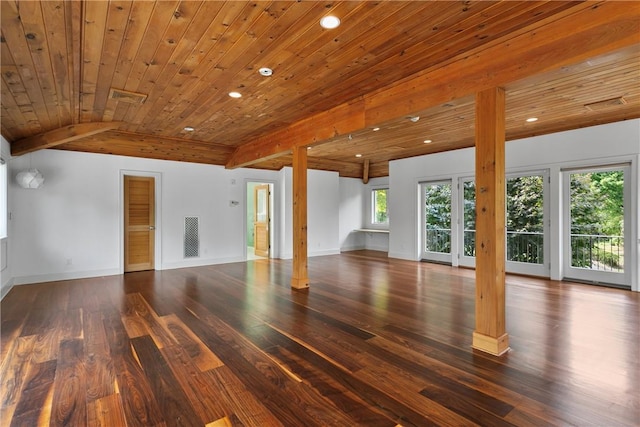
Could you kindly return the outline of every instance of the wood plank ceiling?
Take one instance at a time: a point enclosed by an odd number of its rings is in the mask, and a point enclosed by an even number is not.
[[[599,2],[531,1],[472,2],[466,1],[250,1],[27,1],[1,0],[2,134],[17,152],[21,140],[77,124],[121,121],[118,128],[77,138],[72,134],[58,149],[226,165],[236,149],[341,105],[346,105],[431,69],[437,69],[508,41],[517,36],[533,34],[548,24],[588,9],[606,8]],[[507,98],[507,140],[640,117],[640,34],[633,42],[611,51],[505,83]],[[410,114],[387,112],[388,120],[310,142],[309,168],[339,171],[342,176],[361,177],[365,159],[370,161],[369,177],[387,176],[389,160],[474,146],[474,93],[467,94]],[[625,22],[612,22],[611,31],[636,31],[640,20],[639,2],[628,2]],[[289,151],[254,162],[251,167],[278,169],[292,163]],[[320,27],[319,19],[328,14],[339,16],[343,25],[330,31]],[[129,99],[128,92],[144,94],[144,103]],[[274,74],[266,78],[257,71],[262,67],[270,67]],[[238,100],[227,96],[232,90],[243,94]],[[123,91],[120,98],[113,98],[113,89]],[[533,115],[539,119],[532,124],[524,120]],[[51,146],[45,135],[42,148]]]

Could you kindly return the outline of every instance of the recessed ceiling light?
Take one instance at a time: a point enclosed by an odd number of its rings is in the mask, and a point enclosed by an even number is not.
[[[320,24],[321,26],[326,29],[333,29],[337,28],[340,24],[341,22],[339,18],[335,16],[331,15],[329,15],[322,18],[321,17]]]
[[[432,142],[432,141],[431,139],[427,139],[423,141],[425,144],[428,144]]]
[[[307,150],[311,150],[312,147],[308,146],[307,149]]]
[[[357,154],[354,156],[358,158],[362,157],[362,154]]]
[[[418,116],[413,116],[409,117],[409,120],[414,123],[418,122],[420,119],[420,117]]]
[[[529,123],[537,121],[539,119],[536,117],[529,117],[531,118],[527,118],[526,121],[527,122],[531,122]]]
[[[259,73],[263,76],[270,76],[273,74],[273,70],[267,67],[263,67],[259,69]]]
[[[380,129],[380,127],[374,127],[372,130],[375,132],[379,131]]]
[[[195,129],[196,128],[189,126],[187,126],[183,128],[183,130],[189,132],[193,132]]]
[[[240,92],[229,92],[229,94],[228,95],[233,98],[238,98],[242,97],[242,94],[238,93]]]

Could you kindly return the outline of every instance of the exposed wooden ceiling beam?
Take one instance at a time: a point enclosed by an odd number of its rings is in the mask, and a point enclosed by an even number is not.
[[[522,31],[512,37],[480,49],[473,53],[459,56],[443,66],[432,68],[385,88],[363,96],[355,102],[340,105],[326,112],[320,113],[240,146],[228,160],[226,168],[235,168],[249,165],[290,152],[292,147],[317,144],[327,139],[346,134],[408,115],[493,87],[502,86],[512,82],[609,52],[638,44],[640,31],[640,2],[610,2],[594,3],[586,2],[578,5],[559,18],[554,17],[542,25],[538,24]]]
[[[294,146],[311,146],[322,141],[365,128],[364,101],[360,99],[353,102],[344,104],[327,111],[320,113],[291,125],[287,127],[243,145],[237,148],[226,165],[227,168],[236,168],[246,166],[281,155],[290,153]]]
[[[43,149],[51,148],[66,143],[110,130],[117,129],[123,122],[96,122],[94,123],[85,123],[69,125],[64,127],[29,137],[11,143],[11,152],[12,156],[18,156]]]

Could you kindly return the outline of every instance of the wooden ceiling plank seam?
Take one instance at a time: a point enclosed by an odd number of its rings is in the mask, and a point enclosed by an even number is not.
[[[132,92],[137,92],[142,78],[148,67],[152,65],[154,56],[170,23],[179,4],[178,0],[163,2],[153,2],[154,8],[146,23],[144,34],[139,41],[132,63],[122,89]],[[136,106],[129,103],[120,103],[115,117],[120,117],[126,122],[135,112]],[[130,130],[134,130],[135,126],[125,126]],[[117,114],[122,110],[121,117]]]
[[[83,3],[79,0],[63,1],[65,12],[65,21],[66,47],[68,54],[67,70],[69,82],[69,99],[71,115],[71,124],[79,123],[81,117],[80,108],[80,98],[82,79],[82,53],[83,27],[82,23],[83,11]]]
[[[37,74],[41,92],[50,120],[47,127],[52,128],[56,128],[61,126],[61,119],[57,106],[58,102],[51,64],[46,31],[43,31],[45,27],[42,14],[41,3],[31,2],[20,2],[19,7],[20,19],[23,27],[34,66]]]
[[[173,104],[162,110],[168,114],[162,117],[162,124],[170,128],[177,125],[180,117],[188,117],[190,114],[184,110],[188,109],[202,93],[209,91],[214,92],[219,92],[219,89],[212,87],[210,82],[204,77],[215,72],[219,59],[219,55],[223,55],[228,49],[227,45],[232,41],[236,33],[234,23],[239,19],[243,11],[249,5],[239,2],[227,2],[219,17],[216,17],[215,27],[223,27],[216,34],[216,43],[210,47],[205,59],[198,68],[196,75],[201,77],[191,80],[189,86],[181,88],[182,101]],[[156,121],[153,122],[149,125],[155,127],[161,118],[159,117]]]
[[[123,90],[134,63],[140,45],[145,34],[155,7],[155,2],[145,1],[134,1],[129,12],[129,16],[122,43],[117,60],[117,65],[111,80],[111,87]],[[128,111],[129,104],[125,103],[121,103],[113,99],[108,99],[105,108],[103,115],[105,121],[111,120],[122,121]]]
[[[457,23],[448,34],[448,36],[438,40],[435,44],[431,45],[431,54],[427,48],[425,56],[420,46],[423,42],[417,44],[416,48],[409,49],[406,53],[407,59],[406,67],[416,72],[420,71],[415,64],[421,64],[427,61],[433,66],[461,54],[470,47],[477,48],[487,43],[487,39],[492,40],[497,40],[508,34],[512,35],[529,25],[543,22],[546,15],[536,16],[534,11],[544,7],[538,2],[510,2],[506,3],[496,3],[493,8],[489,8],[479,15],[471,16],[464,21]],[[392,62],[387,62],[380,64],[380,72],[390,72],[395,68]],[[449,53],[448,57],[437,56],[434,52],[441,52],[439,46],[444,46]],[[524,22],[517,20],[516,17],[527,16],[531,13],[535,14],[532,18]],[[493,19],[486,19],[486,14],[496,8],[501,7],[496,12]],[[490,36],[482,37],[479,32],[487,33],[495,30]],[[510,5],[514,6],[506,10],[503,8]],[[478,23],[475,18],[482,20]],[[507,12],[514,11],[513,15]],[[411,61],[412,56],[415,60]]]
[[[97,88],[100,64],[104,43],[109,2],[103,1],[90,1],[84,3],[83,10],[84,14],[82,22],[83,27],[82,54],[82,74],[81,93],[79,94],[80,104],[80,122],[90,122],[93,117],[93,110]]]
[[[245,166],[261,158],[268,158],[280,155],[289,151],[293,145],[310,146],[325,141],[330,138],[364,128],[364,100],[343,105],[298,122],[278,132],[258,139],[255,143],[242,145],[235,150],[233,155],[226,164],[226,168],[235,168]]]
[[[122,124],[122,122],[99,123],[85,123],[68,125],[54,130],[15,141],[11,143],[11,152],[12,156],[18,156],[39,150],[53,147],[75,140],[116,128]]]
[[[203,107],[199,110],[187,113],[183,112],[180,116],[181,118],[188,117],[193,117],[194,124],[196,124],[200,134],[203,134],[202,130],[203,126],[203,120],[199,117],[212,113],[212,108],[211,103],[205,103]],[[237,56],[242,56],[246,51],[246,47],[241,47],[255,42],[261,36],[254,36],[240,37],[228,51],[233,52]],[[260,24],[259,19],[266,19],[268,23],[272,23],[273,19],[263,10],[256,7],[254,10],[257,16],[257,19],[247,19],[251,24],[243,34],[253,34],[257,32],[251,29]],[[163,115],[157,115],[152,117],[150,123],[145,125],[145,129],[150,130],[154,129],[160,124],[166,125],[166,121],[162,121]],[[239,72],[246,71],[245,65],[241,64],[234,67],[229,68],[222,66],[226,70],[236,69]],[[204,90],[200,96],[207,93]],[[197,104],[198,98],[192,104]],[[221,92],[215,92],[211,95],[217,94]],[[240,40],[243,40],[243,44],[240,44]],[[221,66],[218,62],[215,66]],[[237,80],[245,82],[244,80],[238,79]],[[226,57],[231,54],[225,54]],[[175,127],[173,124],[169,126]]]
[[[196,26],[191,24],[194,22],[200,13],[203,2],[183,1],[178,7],[173,19],[171,20],[153,57],[153,61],[146,70],[140,81],[137,91],[146,94],[150,94],[163,74],[166,73],[168,78],[171,73],[171,62],[176,60],[174,55],[181,55],[181,52],[177,49],[182,47],[185,34],[189,29]],[[143,121],[151,110],[143,104],[135,107],[135,114],[130,115],[128,121],[134,126],[139,126]]]
[[[605,3],[598,8],[598,13],[592,7],[552,22],[534,32],[526,33],[459,59],[427,74],[421,73],[413,78],[394,85],[385,91],[367,96],[367,123],[375,123],[443,102],[463,96],[483,88],[499,86],[558,67],[578,62],[599,54],[632,45],[635,41],[640,19],[629,12],[628,6],[617,3]],[[611,31],[607,25],[610,21],[618,24],[618,31]],[[449,76],[458,76],[456,85],[451,84]],[[510,52],[509,56],[499,54],[506,51]]]
[[[153,81],[148,81],[141,90],[148,95],[147,102],[138,108],[136,118],[142,122],[141,116],[147,121],[149,112],[154,111],[153,119],[163,114],[158,111],[163,111],[162,104],[166,104],[182,86],[177,82],[184,69],[184,65],[188,58],[196,54],[196,50],[203,39],[209,27],[213,25],[214,20],[211,16],[216,16],[222,6],[222,2],[204,2],[203,7],[194,17],[191,25],[177,43],[176,49],[174,50],[165,67]],[[187,80],[191,77],[185,77]]]
[[[105,32],[100,60],[100,64],[92,112],[92,121],[110,121],[109,117],[105,117],[105,112],[107,105],[114,75],[124,40],[125,32],[128,23],[133,1],[131,0],[124,0],[122,1],[110,1],[108,5]]]
[[[29,125],[29,129],[23,129],[23,133],[26,131],[36,133],[41,130],[39,119],[35,112],[30,98],[23,83],[17,66],[2,66],[3,94],[10,93],[6,97],[3,95],[2,100],[3,105],[12,100],[17,107],[20,113]]]
[[[33,110],[37,117],[41,129],[46,126],[51,122],[48,110],[44,104],[44,97],[39,83],[36,79],[37,74],[30,50],[26,40],[26,35],[23,29],[17,4],[13,1],[6,0],[1,2],[0,14],[3,20],[2,33],[6,43],[12,47],[9,50],[13,58],[20,57],[21,61],[16,61],[16,65],[21,83],[29,97],[29,101]]]
[[[151,110],[157,112],[151,122],[145,123],[145,127],[154,129],[160,125],[169,130],[178,127],[177,121],[173,122],[167,119],[180,103],[173,100],[180,96],[191,101],[191,89],[200,82],[199,74],[208,72],[215,64],[205,62],[208,55],[219,42],[226,27],[223,26],[223,32],[219,30],[219,21],[223,22],[228,8],[243,7],[240,2],[225,2],[217,11],[214,18],[210,20],[205,32],[197,42],[191,54],[187,56],[176,73],[162,90],[156,92],[149,102]]]
[[[440,69],[431,72],[427,77],[420,75],[414,79],[399,85],[394,85],[385,92],[365,97],[366,113],[365,125],[370,126],[401,115],[404,109],[405,114],[472,93],[476,90],[487,87],[500,77],[500,84],[526,77],[525,72],[533,74],[547,70],[559,62],[569,63],[577,58],[586,58],[585,53],[579,54],[565,51],[557,32],[568,38],[586,37],[594,41],[589,47],[588,51],[603,49],[603,45],[610,47],[611,43],[615,45],[627,45],[634,40],[632,36],[638,27],[637,18],[626,23],[623,36],[614,33],[610,38],[611,42],[603,34],[608,32],[605,27],[607,22],[624,19],[623,8],[607,5],[610,15],[596,20],[599,24],[593,24],[593,9],[581,9],[581,13],[564,15],[563,19],[554,21],[542,30],[530,34],[525,32],[515,39],[510,38],[501,45],[494,45],[492,50],[483,49],[479,52]],[[238,148],[227,164],[227,168],[246,165],[250,158],[257,160],[258,152],[265,152],[264,146],[252,152],[251,148],[264,145],[264,138]],[[495,64],[485,58],[495,56],[502,50],[509,45],[511,54],[507,61],[503,58],[496,58],[504,63],[511,61],[517,65]],[[530,68],[518,68],[521,64],[513,58],[513,46],[517,44],[519,50],[516,52],[520,57],[529,59]],[[567,25],[566,19],[574,22],[577,16],[584,23],[587,29],[577,32]],[[498,69],[507,71],[491,75],[487,82],[484,73],[489,64]],[[466,80],[452,91],[452,86],[448,78],[453,75]],[[542,48],[538,47],[536,55],[530,53],[532,38],[536,39]],[[549,47],[556,50],[553,57],[548,54]],[[274,138],[271,144],[285,146]],[[434,84],[439,91],[435,97],[433,92]],[[546,54],[540,57],[546,61],[537,60],[542,51]],[[473,61],[474,66],[470,68],[469,60]],[[265,150],[273,155],[272,150]],[[600,14],[604,7],[600,6]],[[302,140],[300,144],[307,142]],[[535,66],[535,70],[530,69]]]
[[[306,28],[312,25],[318,27],[318,22],[317,24],[319,14],[316,14],[311,22],[305,20],[304,31],[308,31],[307,30]],[[287,38],[289,39],[297,39],[302,36],[300,35],[295,35],[297,36],[291,36]],[[202,104],[206,104],[206,102],[200,99],[193,103],[196,104],[200,103]],[[296,2],[295,6],[298,7],[302,6],[302,4]],[[241,71],[245,68],[239,65],[239,70]],[[278,75],[279,75],[283,74],[283,71],[278,71]],[[272,61],[267,61],[263,60],[263,62],[268,62],[270,63]],[[181,114],[185,116],[185,113]],[[285,74],[287,72],[285,71],[284,71]],[[313,6],[316,7],[316,5]]]
[[[278,76],[287,76],[286,82],[269,88],[270,101],[269,105],[270,111],[282,118],[286,124],[300,118],[299,111],[303,109],[284,112],[279,106],[287,101],[291,86],[295,86],[298,92],[303,89],[302,84],[306,84],[314,76],[307,71],[312,63],[314,69],[323,68],[328,69],[328,63],[324,60],[318,60],[312,59],[328,45],[331,53],[325,52],[329,57],[346,49],[346,45],[335,41],[335,39],[344,40],[355,34],[364,35],[376,33],[369,31],[369,26],[365,25],[369,14],[374,13],[376,9],[372,6],[370,10],[353,9],[348,11],[349,16],[344,18],[345,26],[338,36],[333,36],[330,32],[320,33],[324,37],[331,35],[333,41],[327,44],[324,38],[316,37],[304,37],[311,40],[303,47],[297,47],[301,51],[308,50],[316,52],[298,61],[289,61],[290,65],[278,67]],[[332,80],[338,83],[339,79],[338,73],[326,73],[328,75],[322,80],[328,88],[332,85]],[[303,94],[299,97],[301,106],[308,107],[307,99],[308,95]],[[313,27],[304,31],[318,33],[318,23],[313,21]],[[326,103],[326,99],[331,99],[331,93],[324,92],[321,97]],[[313,109],[306,108],[307,112]],[[319,111],[327,108],[318,108]],[[279,51],[287,51],[286,48]],[[282,63],[281,59],[277,63]],[[292,112],[296,115],[291,116]]]
[[[407,72],[408,66],[407,62],[411,52],[415,51],[414,47],[420,45],[420,43],[414,43],[413,40],[419,40],[419,36],[411,37],[411,43],[399,52],[396,44],[389,42],[389,46],[395,46],[390,51],[385,54],[385,58],[377,64],[374,64],[368,72],[373,73],[381,73],[388,76],[394,74],[398,74],[398,78],[401,77],[399,73],[403,73]],[[340,91],[343,86],[350,88],[354,96],[358,93],[366,93],[380,87],[365,86],[361,83],[358,69],[349,73],[343,74],[337,73],[335,77],[342,81],[342,85],[333,85],[336,91]],[[430,53],[428,44],[424,52],[420,51],[410,55],[416,56],[420,62],[424,61],[424,57]],[[451,3],[443,2],[438,4],[443,4],[454,5],[448,7],[456,7],[451,11],[460,13],[458,7],[464,7],[470,10],[471,8],[466,5],[459,6],[459,3]],[[424,32],[428,32],[432,31],[430,27],[422,23],[417,26]],[[377,68],[380,65],[388,62],[392,63],[389,67],[382,70]],[[411,73],[422,70],[425,66],[413,66]],[[461,34],[467,34],[461,28],[451,32]],[[402,55],[402,67],[398,66],[399,55]],[[326,93],[327,98],[336,94],[334,93]],[[487,5],[495,7],[492,3],[486,3]],[[433,3],[431,3],[429,9],[433,9]],[[503,4],[499,4],[502,8],[507,7]],[[468,17],[463,19],[467,22],[470,18]],[[312,105],[314,101],[310,101],[309,105]],[[499,16],[499,11],[494,14]],[[476,7],[477,3],[471,5]],[[481,11],[476,11],[476,15],[480,12]],[[441,54],[441,50],[436,52]],[[331,86],[329,81],[327,86]]]
[[[308,25],[317,25],[317,16],[319,15],[314,15],[313,18],[312,23],[309,23]],[[297,7],[299,7],[303,4],[297,3],[294,5]],[[263,60],[263,62],[266,62],[269,63],[273,61]],[[281,75],[282,73],[280,70],[277,75]],[[305,20],[305,24],[306,26],[308,22],[308,21]],[[308,14],[304,16],[306,20],[306,16],[310,15]],[[212,114],[209,116],[211,117],[214,115]],[[304,4],[305,6],[307,5],[305,4]]]
[[[33,124],[30,124],[26,116],[20,110],[9,90],[3,76],[0,80],[1,87],[0,92],[2,95],[2,107],[3,111],[1,120],[3,129],[14,129],[17,131],[5,132],[1,133],[8,140],[14,140],[24,136],[23,134],[37,130]],[[36,118],[34,114],[32,118]],[[19,129],[22,133],[18,132]]]
[[[223,150],[230,153],[234,150],[234,147],[225,145],[202,141],[186,140],[180,138],[161,136],[149,135],[126,131],[119,130],[109,132],[108,135],[114,135],[119,137],[124,140],[141,142],[139,141],[155,140],[173,144],[177,146],[178,143],[180,143],[179,147],[183,147],[195,148],[205,150],[215,149],[218,150]]]
[[[609,74],[614,74],[619,75],[627,70],[629,71],[628,78],[638,80],[640,80],[640,50],[639,48],[638,54],[624,62],[615,61],[610,64],[601,65],[589,69],[585,69],[579,72],[566,73],[566,75],[552,79],[542,77],[522,80],[507,86],[511,97],[515,98],[519,96],[530,96],[531,91],[542,92],[546,92],[569,85],[573,85],[587,79],[593,80],[594,79],[606,78]],[[612,65],[616,69],[611,69]]]
[[[247,32],[254,34],[249,43],[243,50],[235,48],[230,49],[237,52],[236,57],[230,65],[228,69],[238,70],[234,77],[237,81],[243,81],[244,86],[249,87],[259,87],[261,78],[264,82],[264,77],[258,75],[253,64],[268,63],[268,61],[261,61],[257,59],[261,52],[268,52],[276,43],[275,39],[267,44],[256,47],[257,52],[249,53],[252,47],[256,46],[257,41],[270,39],[264,35],[274,26],[278,25],[278,20],[283,18],[283,16],[287,16],[286,12],[279,16],[278,19],[274,19],[270,14],[265,12],[255,21]],[[205,132],[209,123],[212,123],[215,116],[211,114],[208,104],[204,104],[206,107],[194,111],[191,115],[198,117],[203,116],[210,116],[203,121],[199,122],[198,127],[202,132]],[[251,73],[250,80],[242,77],[241,74],[246,74],[248,69]],[[265,20],[267,25],[261,25],[261,20]],[[253,93],[247,96],[255,97],[255,89]],[[295,5],[295,3],[283,2],[289,5]],[[247,64],[247,57],[251,58]],[[278,3],[272,3],[271,7]],[[255,85],[250,83],[255,81]],[[260,26],[264,29],[259,30]]]
[[[495,49],[496,46],[503,44],[507,38],[514,38],[533,31],[536,28],[541,27],[561,18],[580,12],[590,7],[587,3],[571,3],[572,7],[563,11],[536,21],[531,26],[519,26],[513,29],[508,37],[485,40],[481,48],[476,49],[478,52],[489,49]],[[443,60],[439,60],[435,65],[429,66],[423,66],[421,70],[395,81],[391,86],[403,84],[404,81],[414,79],[422,74],[427,74],[432,72],[436,69],[448,65],[468,56],[468,53],[462,52]],[[381,71],[387,72],[397,68],[391,63]],[[382,88],[369,93],[373,96],[376,92],[386,90],[389,88]],[[436,46],[432,47],[431,51],[436,51]],[[509,2],[515,4],[523,3],[521,2]],[[527,4],[535,2],[523,2]],[[448,48],[451,45],[445,43]],[[454,33],[460,29],[453,31]],[[417,59],[420,56],[416,55]]]
[[[256,17],[263,13],[261,9],[248,4],[239,15],[234,18],[234,23],[239,22],[238,26],[231,24],[226,30],[223,37],[229,39],[229,45],[212,65],[212,74],[216,74],[215,82],[210,78],[202,78],[201,83],[206,87],[197,96],[193,97],[191,102],[185,108],[178,111],[172,110],[173,118],[177,112],[177,117],[188,117],[193,115],[200,105],[210,106],[210,109],[217,108],[222,108],[225,102],[230,103],[238,102],[240,100],[228,99],[227,94],[229,91],[237,89],[244,82],[239,82],[236,78],[237,73],[229,70],[223,65],[226,57],[236,54],[236,50],[245,50],[239,46],[244,46],[251,41],[243,37],[250,28]],[[216,99],[225,101],[222,102],[215,102]],[[224,48],[222,41],[220,49]],[[174,126],[177,125],[171,122]]]
[[[43,22],[46,36],[46,43],[50,53],[49,58],[55,90],[57,112],[59,119],[59,125],[68,124],[73,123],[71,106],[72,90],[68,73],[69,68],[68,59],[72,56],[68,50],[65,15],[65,8],[62,1],[54,2],[41,2]]]

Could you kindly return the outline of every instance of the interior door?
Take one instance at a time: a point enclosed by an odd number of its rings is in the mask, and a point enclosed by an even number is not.
[[[130,176],[124,175],[124,226],[125,230],[124,243],[124,272],[130,272],[154,269],[155,225],[155,179],[151,177]]]
[[[270,233],[269,226],[270,222],[269,189],[269,184],[262,184],[264,185],[259,185],[254,188],[254,241],[255,255],[265,257],[269,257],[270,243]]]

